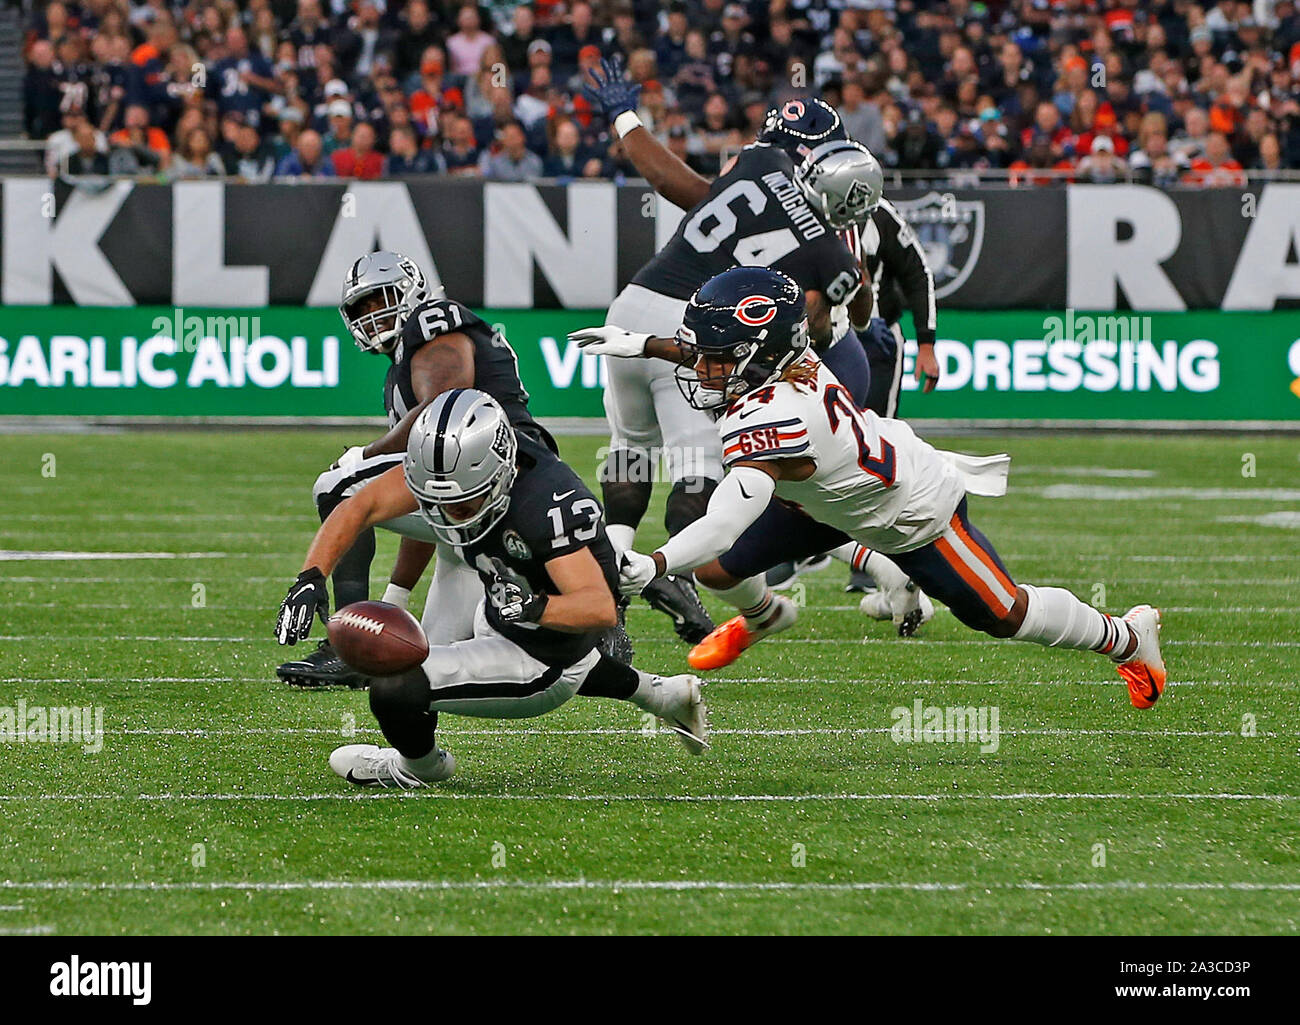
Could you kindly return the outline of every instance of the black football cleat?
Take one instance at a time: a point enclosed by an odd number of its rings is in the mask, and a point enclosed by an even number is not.
[[[280,665],[276,670],[277,676],[291,686],[311,688],[332,687],[347,687],[353,689],[368,689],[369,678],[348,666],[338,655],[327,640],[322,640],[315,651],[301,659]]]
[[[690,578],[681,576],[665,576],[653,581],[640,593],[651,607],[672,619],[675,631],[681,640],[691,645],[698,644],[714,630],[714,624],[701,602],[693,582]]]

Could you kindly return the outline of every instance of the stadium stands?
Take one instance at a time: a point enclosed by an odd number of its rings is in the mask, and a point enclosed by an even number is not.
[[[617,53],[641,87],[641,119],[699,172],[716,173],[725,155],[752,138],[767,107],[791,96],[818,92],[840,109],[852,135],[872,148],[888,168],[1006,177],[1014,184],[1133,181],[1165,185],[1231,185],[1300,168],[1300,18],[1293,0],[1194,2],[1190,0],[953,0],[928,4],[919,0],[689,0],[667,4],[636,0],[464,4],[431,0],[50,0],[25,2],[23,123],[28,139],[45,141],[45,173],[114,173],[176,178],[226,176],[259,182],[273,176],[371,178],[442,174],[508,179],[618,178],[634,173],[581,89],[585,69]]]

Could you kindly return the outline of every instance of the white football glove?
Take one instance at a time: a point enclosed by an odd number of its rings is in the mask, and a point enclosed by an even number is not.
[[[619,559],[620,589],[624,595],[631,596],[639,595],[658,575],[657,565],[653,557],[631,550],[625,550]]]
[[[597,355],[622,358],[635,358],[644,356],[646,345],[650,335],[645,333],[632,333],[616,326],[604,326],[584,329],[569,333],[568,338],[576,343],[585,352]]]
[[[346,450],[338,459],[334,464],[334,468],[340,469],[346,472],[350,472],[365,459],[363,446],[354,446]]]

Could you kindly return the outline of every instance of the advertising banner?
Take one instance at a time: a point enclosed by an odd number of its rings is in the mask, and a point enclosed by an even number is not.
[[[151,307],[104,309],[64,307],[0,308],[0,416],[306,418],[383,416],[382,388],[388,360],[357,350],[335,310],[274,307],[252,310]],[[910,341],[901,409],[907,418],[977,420],[1182,421],[1300,421],[1300,311],[1265,314],[1192,313],[1136,315],[1066,311],[1060,313],[947,311],[941,315],[937,351],[944,374],[937,392],[921,395],[911,377]],[[603,322],[603,311],[521,311],[490,309],[480,311],[513,345],[536,416],[602,418],[603,361],[580,351],[566,339],[568,331]]]
[[[643,184],[596,182],[550,185],[439,180],[248,185],[196,180],[168,185],[119,181],[89,189],[35,178],[0,179],[0,300],[7,305],[74,304],[84,306],[172,305],[190,307],[332,306],[349,265],[362,253],[385,247],[410,255],[456,299],[469,305],[515,309],[604,308],[676,229],[683,213]],[[1161,189],[1132,185],[1076,185],[1036,188],[891,188],[888,194],[926,250],[942,309],[1269,310],[1300,307],[1300,183],[1276,183],[1252,189]]]

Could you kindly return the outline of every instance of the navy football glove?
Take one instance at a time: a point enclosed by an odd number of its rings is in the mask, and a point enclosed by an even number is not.
[[[322,622],[327,622],[329,614],[329,599],[324,576],[318,568],[313,567],[300,573],[281,604],[275,630],[276,637],[281,645],[293,645],[309,636],[314,616],[319,615]]]
[[[531,622],[539,622],[550,598],[545,592],[537,593],[524,577],[509,567],[498,558],[493,557],[491,561],[495,578],[488,592],[489,599],[503,621],[508,623]]]
[[[622,113],[637,110],[641,86],[624,78],[621,58],[616,55],[611,58],[603,58],[601,64],[602,74],[594,69],[588,71],[593,84],[584,84],[583,92],[596,108],[602,110],[610,124]]]

